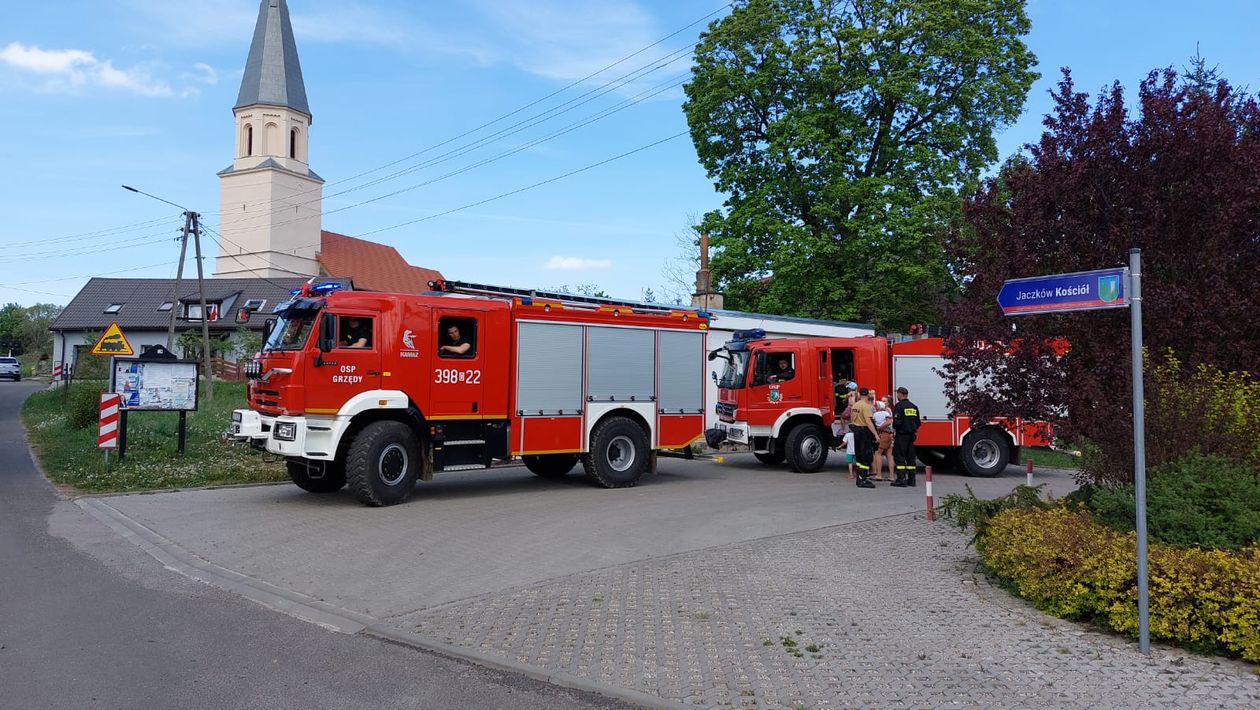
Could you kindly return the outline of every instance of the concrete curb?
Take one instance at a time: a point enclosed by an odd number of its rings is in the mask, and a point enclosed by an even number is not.
[[[187,577],[236,594],[265,607],[339,633],[368,635],[387,641],[451,657],[495,670],[517,674],[557,686],[596,694],[651,708],[677,708],[684,704],[667,700],[649,694],[591,680],[563,672],[553,671],[454,645],[426,639],[387,625],[373,617],[337,607],[306,595],[291,591],[217,565],[190,553],[156,532],[114,508],[98,497],[81,497],[73,501],[89,515],[160,562],[165,568]]]

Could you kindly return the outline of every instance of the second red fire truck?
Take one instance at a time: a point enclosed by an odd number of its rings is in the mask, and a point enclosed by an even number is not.
[[[233,412],[232,436],[286,458],[290,478],[308,492],[331,492],[348,485],[364,504],[385,505],[404,501],[419,480],[430,480],[434,472],[484,468],[520,456],[531,472],[544,477],[564,476],[580,462],[589,478],[605,488],[632,486],[654,465],[656,451],[684,449],[703,435],[706,313],[695,310],[615,302],[467,284],[435,282],[430,293],[409,295],[307,288],[278,308],[261,353],[250,363],[249,408]]]
[[[871,336],[840,338],[765,338],[764,331],[737,331],[735,339],[709,354],[709,359],[725,361],[719,381],[718,426],[707,434],[711,445],[726,442],[751,449],[762,463],[788,463],[795,471],[812,472],[822,468],[835,441],[831,428],[838,415],[833,383],[847,378],[881,397],[904,385],[919,410],[922,423],[915,440],[919,458],[929,464],[957,464],[974,476],[996,476],[1018,457],[1019,446],[1046,446],[1051,442],[1047,425],[1017,421],[972,422],[967,415],[952,415],[941,370],[945,362],[942,338],[924,338],[891,344],[885,337]]]

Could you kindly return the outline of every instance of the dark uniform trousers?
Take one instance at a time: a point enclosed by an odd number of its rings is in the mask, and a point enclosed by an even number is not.
[[[914,433],[903,433],[897,432],[894,439],[893,452],[897,475],[899,479],[903,478],[909,485],[914,486],[916,469],[915,463],[916,459],[914,444],[916,436]]]
[[[875,436],[866,426],[859,426],[850,424],[850,429],[854,436],[855,454],[857,469],[857,477],[859,481],[866,481],[870,476],[876,443]]]

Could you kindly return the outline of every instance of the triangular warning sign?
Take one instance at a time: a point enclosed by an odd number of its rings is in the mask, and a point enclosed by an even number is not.
[[[113,322],[97,340],[91,350],[91,354],[99,355],[132,356],[134,351],[116,322]]]

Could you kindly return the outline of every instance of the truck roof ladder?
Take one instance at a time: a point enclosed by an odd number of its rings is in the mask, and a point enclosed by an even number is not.
[[[642,312],[670,313],[677,311],[694,311],[706,317],[712,317],[707,313],[689,307],[654,304],[533,289],[525,289],[447,280],[445,281],[430,281],[429,286],[435,292],[458,293],[498,298],[546,299],[572,305],[583,305],[591,307],[606,306],[621,306]]]

